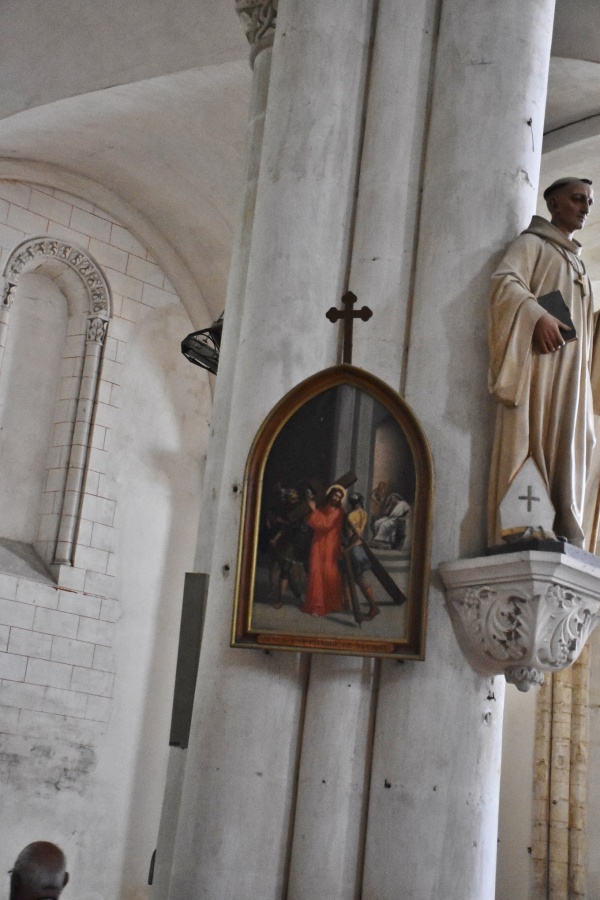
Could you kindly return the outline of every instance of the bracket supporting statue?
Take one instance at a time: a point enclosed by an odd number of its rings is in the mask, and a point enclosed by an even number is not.
[[[521,691],[528,691],[532,685],[543,683],[543,672],[552,672],[571,666],[580,654],[587,639],[600,620],[600,559],[569,544],[547,540],[548,550],[522,549],[442,564],[439,569],[446,588],[449,612],[458,641],[465,656],[475,670],[486,675],[502,674]]]

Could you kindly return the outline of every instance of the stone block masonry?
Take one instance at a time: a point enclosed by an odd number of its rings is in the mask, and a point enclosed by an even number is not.
[[[79,575],[62,570],[58,573],[65,586],[115,596],[115,558],[118,542],[118,532],[113,523],[116,490],[107,474],[108,460],[114,429],[118,428],[122,372],[132,331],[151,309],[159,309],[180,301],[162,272],[139,242],[102,210],[90,203],[55,189],[0,180],[0,255],[5,261],[18,243],[30,237],[45,234],[70,242],[91,254],[102,268],[112,290],[113,306],[98,387],[96,411],[89,438],[81,448],[82,458],[76,466],[84,466],[86,446],[90,448],[81,500],[82,513],[74,562]],[[78,444],[78,430],[73,431],[74,409],[83,376],[81,348],[85,340],[86,317],[73,315],[69,319],[47,471],[42,491],[36,548],[47,563],[51,563],[64,493],[73,490],[66,480],[73,441]]]
[[[108,720],[114,680],[114,661],[112,649],[114,623],[118,616],[119,602],[79,591],[69,591],[21,577],[2,575],[0,579],[0,733],[29,735],[31,730],[33,713],[43,713],[51,725],[60,725],[65,718],[101,723],[100,732]]]
[[[194,327],[170,284],[139,242],[95,205],[53,189],[0,181],[0,261],[32,251],[4,313],[0,309],[0,351],[5,363],[0,378],[0,407],[10,406],[16,426],[4,429],[9,453],[15,453],[14,471],[24,477],[4,480],[5,488],[25,484],[30,502],[28,518],[17,536],[6,505],[0,535],[24,545],[32,543],[53,574],[0,566],[0,772],[5,846],[21,834],[53,834],[70,858],[74,853],[94,866],[94,848],[108,842],[117,857],[135,831],[133,858],[147,871],[146,845],[156,837],[171,708],[169,680],[176,661],[176,630],[162,626],[178,616],[183,573],[193,559],[202,454],[208,434],[209,386],[207,378],[179,356],[179,340]],[[27,443],[37,449],[35,478],[24,454],[19,426],[35,399],[41,370],[54,374],[37,415],[27,420],[44,424],[47,436]],[[15,352],[35,313],[48,325],[39,329],[33,366],[19,380],[7,377],[24,354]],[[121,864],[107,868],[106,886],[86,876],[71,889],[83,899],[91,883],[107,900],[131,889],[128,881],[121,887]],[[51,251],[57,244],[32,240],[44,234],[56,239],[63,254],[80,247],[95,275],[84,283],[73,267],[67,271]],[[90,291],[101,274],[110,291]],[[100,320],[95,318],[97,297],[101,297]],[[82,879],[82,865],[72,865]]]

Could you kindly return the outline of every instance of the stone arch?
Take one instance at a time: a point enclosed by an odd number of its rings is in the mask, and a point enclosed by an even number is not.
[[[25,240],[16,246],[10,255],[4,267],[3,305],[9,306],[21,273],[38,271],[48,261],[56,262],[60,265],[68,267],[78,275],[87,293],[89,300],[89,315],[108,320],[112,314],[112,299],[109,285],[99,266],[88,252],[70,242],[48,236],[37,236]]]
[[[110,287],[100,267],[88,252],[70,242],[48,235],[29,238],[16,245],[3,268],[2,296],[0,303],[0,372],[9,321],[9,314],[20,277],[26,273],[44,274],[54,277],[66,271],[73,287],[83,290],[85,299],[83,312],[86,318],[85,338],[80,363],[81,377],[71,430],[71,435],[56,532],[51,541],[53,548],[51,553],[43,552],[46,562],[61,565],[72,565],[81,513],[81,500],[84,492],[93,416],[96,403],[105,336],[112,313],[112,300]]]
[[[185,261],[156,227],[129,202],[113,191],[91,178],[65,169],[59,165],[19,159],[10,159],[0,156],[0,179],[46,186],[60,189],[100,207],[117,222],[128,230],[151,254],[156,263],[166,275],[173,286],[196,328],[208,327],[215,317],[208,307],[198,283]]]

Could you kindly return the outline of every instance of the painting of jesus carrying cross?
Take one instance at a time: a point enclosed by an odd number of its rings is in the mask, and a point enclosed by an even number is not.
[[[430,451],[416,418],[400,396],[373,376],[350,365],[339,365],[310,378],[285,397],[267,418],[253,444],[246,471],[232,645],[419,659],[424,652],[433,480]]]

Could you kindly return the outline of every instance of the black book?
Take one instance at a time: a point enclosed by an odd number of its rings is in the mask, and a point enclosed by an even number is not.
[[[569,331],[565,331],[561,329],[561,334],[565,342],[569,342],[577,339],[577,333],[568,307],[560,291],[557,290],[537,298],[537,301],[546,311],[557,319],[563,324],[569,326]]]

